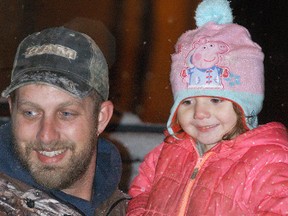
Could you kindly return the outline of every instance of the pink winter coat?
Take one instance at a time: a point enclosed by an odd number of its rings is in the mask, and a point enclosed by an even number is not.
[[[280,123],[273,122],[247,132],[230,141],[222,141],[200,158],[196,150],[194,141],[190,139],[179,141],[172,144],[163,143],[148,154],[139,169],[139,174],[133,181],[129,193],[133,197],[128,206],[128,216],[147,215],[151,216],[204,215],[227,215],[231,216],[248,215],[288,215],[288,140],[287,129]]]

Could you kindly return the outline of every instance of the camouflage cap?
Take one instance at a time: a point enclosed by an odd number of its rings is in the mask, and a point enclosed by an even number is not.
[[[18,47],[14,62],[11,78],[11,84],[2,93],[2,97],[8,97],[11,92],[20,87],[29,84],[40,83],[49,84],[62,89],[75,96],[82,98],[86,97],[92,89],[96,90],[103,100],[108,100],[109,88],[108,67],[105,58],[100,49],[92,39],[85,34],[62,27],[55,28],[49,28],[39,32],[30,35],[23,40]]]

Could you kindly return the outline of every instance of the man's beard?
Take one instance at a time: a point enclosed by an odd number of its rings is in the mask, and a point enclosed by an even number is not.
[[[39,184],[47,188],[52,189],[59,189],[59,190],[68,188],[74,183],[82,177],[85,172],[86,172],[94,154],[96,154],[96,144],[97,140],[96,133],[91,132],[90,137],[87,141],[88,143],[76,143],[68,141],[59,141],[47,144],[42,144],[39,142],[35,142],[25,143],[25,149],[21,148],[17,143],[18,143],[14,136],[14,147],[17,154],[21,162],[26,169],[28,169],[35,181]],[[65,164],[60,166],[56,165],[47,165],[43,164],[39,161],[38,163],[33,162],[29,157],[31,156],[31,152],[35,150],[40,151],[46,150],[44,146],[53,146],[53,149],[48,149],[52,151],[63,149],[70,150],[72,155],[69,159],[69,161],[65,160]],[[84,146],[86,147],[80,151],[82,152],[75,152],[78,146]]]

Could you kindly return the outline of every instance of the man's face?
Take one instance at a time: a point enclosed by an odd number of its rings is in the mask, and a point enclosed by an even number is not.
[[[81,179],[84,175],[88,175],[95,170],[97,131],[97,116],[95,116],[95,104],[89,96],[83,99],[75,98],[63,91],[48,85],[40,85],[33,84],[18,88],[16,94],[15,101],[10,104],[15,149],[24,165],[28,168],[35,180],[40,184],[50,188],[64,189],[69,187]]]

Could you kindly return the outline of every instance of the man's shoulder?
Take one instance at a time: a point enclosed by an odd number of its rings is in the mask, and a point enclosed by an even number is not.
[[[106,168],[113,168],[117,167],[121,169],[122,166],[121,165],[122,163],[120,153],[116,146],[111,142],[108,139],[100,137],[98,140],[97,157],[97,162],[100,167],[104,166]]]
[[[102,216],[106,215],[117,216],[122,216],[126,215],[126,210],[130,197],[125,193],[118,189],[116,189],[112,195],[99,206],[96,210],[95,215]]]
[[[62,215],[82,215],[75,209],[65,204],[60,202],[53,197],[49,196],[49,194],[28,185],[3,173],[0,173],[0,209],[2,213],[6,213],[8,215],[36,215],[59,215],[59,213]]]
[[[119,152],[117,148],[111,141],[106,138],[102,137],[99,137],[98,142],[98,152],[103,153],[116,153],[118,154]]]
[[[7,123],[0,126],[0,149],[1,147],[0,156],[0,161],[1,159],[0,168],[0,172],[4,172],[10,174],[14,173],[16,176],[19,165],[15,157],[12,143],[11,128],[11,127],[10,123]]]
[[[17,158],[14,151],[12,142],[11,129],[11,123],[7,123],[0,126],[0,149],[1,147],[0,156],[0,161],[1,159],[0,168],[0,172],[5,173],[10,176],[12,176],[18,179],[24,179],[28,181],[30,181],[30,179],[29,175],[24,169],[20,162]]]
[[[11,152],[12,152],[12,139],[11,124],[9,121],[8,123],[2,124],[0,127],[0,145],[1,149],[0,153],[0,157],[3,161],[3,157]]]
[[[11,137],[12,139],[11,132],[11,124],[12,123],[8,122],[3,124],[0,126],[0,144],[4,143],[11,142]]]

